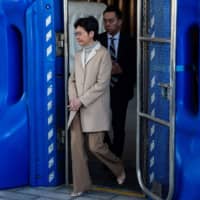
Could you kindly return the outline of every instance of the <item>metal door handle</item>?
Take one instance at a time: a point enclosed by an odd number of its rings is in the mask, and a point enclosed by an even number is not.
[[[158,83],[158,86],[161,87],[161,93],[163,97],[168,99],[169,100],[170,100],[171,92],[171,87],[169,83]]]

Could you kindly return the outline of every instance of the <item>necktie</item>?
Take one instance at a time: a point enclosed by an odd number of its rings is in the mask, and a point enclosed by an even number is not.
[[[117,58],[115,48],[114,42],[115,38],[111,37],[110,40],[111,40],[110,43],[110,47],[109,47],[111,58],[113,61],[116,61]],[[118,81],[118,77],[114,75],[112,75],[111,78],[111,82],[110,83],[111,87],[114,87],[115,85]]]
[[[110,40],[110,47],[109,47],[112,60],[116,60],[116,54],[114,42],[115,38],[111,37]]]

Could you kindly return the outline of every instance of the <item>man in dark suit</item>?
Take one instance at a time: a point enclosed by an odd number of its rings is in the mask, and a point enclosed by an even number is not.
[[[110,146],[111,150],[118,156],[121,157],[123,152],[125,137],[125,130],[126,114],[129,100],[133,97],[134,86],[136,77],[136,70],[134,40],[130,36],[125,34],[121,32],[122,22],[122,14],[120,10],[114,6],[108,6],[103,13],[104,26],[106,31],[99,35],[99,40],[110,52],[112,60],[112,75],[110,87],[111,97],[112,120],[113,136],[113,142]],[[111,144],[108,134],[106,136],[106,142]]]

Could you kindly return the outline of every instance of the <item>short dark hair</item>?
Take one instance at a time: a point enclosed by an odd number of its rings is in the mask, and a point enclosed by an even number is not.
[[[75,23],[74,24],[74,28],[77,28],[79,26],[85,29],[88,34],[91,31],[95,32],[94,33],[94,40],[96,40],[98,35],[98,31],[99,27],[98,22],[96,18],[92,16],[87,16],[89,17],[85,17],[77,19]]]
[[[108,12],[114,12],[116,15],[118,19],[122,19],[122,13],[120,9],[116,6],[112,5],[109,6],[104,10],[103,14],[107,13]]]

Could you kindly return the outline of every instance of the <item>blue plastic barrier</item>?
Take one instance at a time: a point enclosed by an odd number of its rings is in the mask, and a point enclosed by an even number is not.
[[[56,105],[55,94],[56,90],[55,83],[55,42],[54,19],[54,9],[53,0],[38,0],[33,2],[31,6],[27,9],[26,14],[27,40],[29,45],[27,51],[28,55],[27,62],[28,70],[28,98],[30,126],[30,150],[31,148],[30,157],[30,184],[35,186],[40,185],[44,185],[46,186],[58,184],[57,179],[58,168],[57,163],[57,145],[56,120],[55,109]]]
[[[200,172],[199,168],[200,164],[200,115],[199,111],[200,107],[200,84],[199,80],[200,76],[200,61],[199,63],[200,52],[199,48],[200,42],[200,1],[179,0],[178,3],[177,37],[177,45],[176,88],[176,171],[176,191],[174,199],[179,200],[199,200],[200,192],[199,190],[200,186]]]
[[[0,66],[0,188],[14,187],[16,186],[28,184],[29,180],[29,146],[28,123],[28,116],[26,92],[27,92],[26,87],[27,82],[26,75],[27,70],[26,65],[26,58],[25,60],[26,50],[25,41],[26,33],[24,21],[24,15],[29,2],[27,1],[22,1],[0,0]]]
[[[0,188],[5,188],[23,185],[54,185],[58,184],[58,176],[59,172],[57,162],[56,120],[55,109],[56,105],[55,94],[56,89],[55,82],[55,41],[53,0],[0,0],[0,90],[0,183]]]

